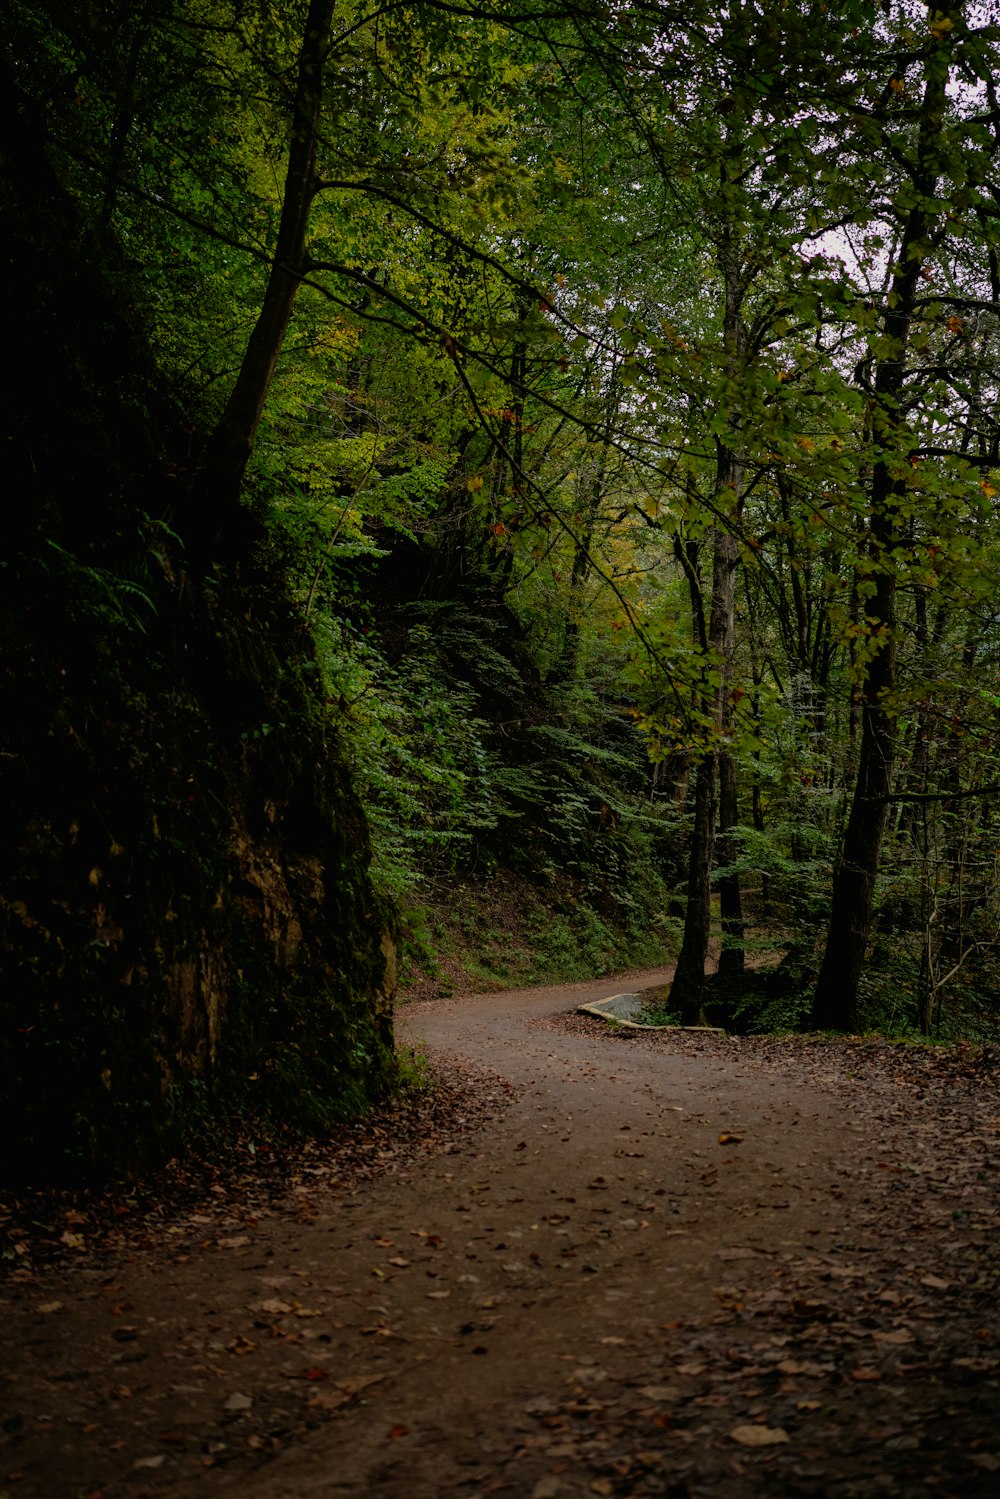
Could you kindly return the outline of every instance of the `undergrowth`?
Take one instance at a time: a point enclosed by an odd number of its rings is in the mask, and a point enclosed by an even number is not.
[[[659,966],[673,961],[679,945],[680,922],[651,909],[643,912],[641,920],[621,921],[615,912],[598,912],[563,879],[556,888],[534,882],[510,870],[500,870],[487,880],[464,881],[447,890],[438,887],[434,900],[414,914],[411,927],[420,937],[405,947],[401,986],[404,994],[444,994],[467,988],[504,988],[584,980],[627,968]]]

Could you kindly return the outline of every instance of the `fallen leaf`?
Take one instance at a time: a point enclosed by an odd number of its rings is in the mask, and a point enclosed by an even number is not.
[[[308,1404],[310,1409],[334,1411],[340,1409],[354,1399],[370,1386],[383,1381],[387,1376],[379,1375],[358,1376],[352,1379],[336,1381],[332,1388],[314,1391],[310,1393]]]
[[[302,1378],[311,1382],[318,1382],[325,1381],[328,1377],[328,1371],[320,1367],[310,1367],[303,1371]]]
[[[538,1481],[532,1491],[531,1499],[556,1499],[556,1496],[563,1492],[564,1487],[559,1478],[554,1475],[548,1474]]]
[[[387,1434],[388,1439],[396,1439],[404,1437],[409,1434],[409,1428],[403,1424],[395,1424],[389,1430]]]
[[[795,1315],[801,1318],[809,1320],[830,1320],[835,1315],[828,1305],[816,1299],[800,1297],[793,1300],[792,1309]]]
[[[348,1398],[352,1398],[371,1386],[384,1381],[387,1377],[385,1373],[356,1376],[349,1379],[335,1381],[335,1387]]]
[[[914,1335],[903,1327],[885,1332],[875,1331],[872,1335],[877,1341],[894,1345],[906,1344],[914,1341]]]
[[[682,1393],[678,1387],[664,1384],[648,1385],[639,1388],[638,1393],[645,1399],[655,1402],[672,1403],[682,1398]]]
[[[253,1403],[252,1397],[246,1395],[240,1392],[233,1392],[224,1403],[224,1409],[233,1412],[239,1412],[248,1410],[252,1407]]]
[[[166,1461],[166,1456],[163,1454],[143,1458],[136,1461],[132,1465],[134,1470],[156,1470],[162,1467]]]
[[[279,1299],[272,1298],[257,1303],[252,1306],[252,1310],[258,1311],[267,1315],[278,1316],[291,1313],[292,1309],[290,1304]]]
[[[738,1426],[729,1432],[730,1438],[742,1446],[754,1448],[778,1445],[789,1442],[790,1438],[784,1429],[754,1424]]]
[[[37,1312],[43,1314],[49,1314],[57,1312],[63,1309],[64,1303],[55,1299],[54,1301],[43,1302],[36,1307]]]
[[[743,1142],[745,1137],[743,1135],[729,1132],[722,1132],[718,1138],[719,1145],[735,1145]]]

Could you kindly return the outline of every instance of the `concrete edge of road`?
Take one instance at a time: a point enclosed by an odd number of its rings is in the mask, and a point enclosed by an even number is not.
[[[620,993],[600,1000],[587,1002],[577,1006],[577,1012],[592,1015],[616,1026],[643,1031],[672,1031],[695,1032],[707,1034],[726,1035],[724,1028],[711,1026],[652,1025],[632,1018],[635,1014],[640,1013],[643,1007],[640,994],[635,993]]]

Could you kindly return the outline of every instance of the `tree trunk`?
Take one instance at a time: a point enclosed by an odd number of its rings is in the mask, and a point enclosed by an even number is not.
[[[548,682],[554,684],[571,681],[576,673],[579,650],[584,588],[591,570],[591,548],[608,485],[608,472],[615,424],[620,412],[621,391],[618,360],[614,360],[611,370],[598,449],[591,459],[584,457],[578,482],[579,518],[576,522],[574,554],[567,600],[563,641],[558,661],[549,675]]]
[[[316,185],[316,152],[322,109],[323,70],[329,44],[335,0],[311,0],[300,51],[284,193],[275,252],[262,304],[230,397],[206,448],[203,497],[211,525],[220,533],[226,530],[238,508],[242,481],[306,263],[306,236]]]
[[[711,918],[710,895],[710,876],[714,846],[717,767],[717,754],[709,753],[700,760],[696,771],[694,821],[688,871],[687,900],[683,938],[671,990],[671,1001],[679,1010],[681,1023],[685,1025],[705,1025],[705,966],[709,943]]]
[[[718,684],[704,699],[713,719],[714,743],[698,764],[695,794],[695,816],[689,860],[687,906],[682,944],[670,997],[685,1024],[704,1024],[705,974],[711,923],[710,876],[715,854],[716,796],[729,725],[735,622],[735,577],[739,553],[735,533],[717,526],[713,533],[713,585],[707,644],[717,664]],[[741,310],[743,291],[732,227],[724,224],[718,253],[725,287],[724,329],[728,378],[737,378],[744,340]],[[715,491],[716,508],[739,520],[744,466],[736,447],[717,439]],[[727,892],[725,913],[733,936],[739,931],[738,967],[742,969],[742,923],[738,882],[734,876]],[[727,788],[722,825],[727,830],[736,823],[735,778]],[[699,633],[704,632],[704,621],[690,568],[686,568]],[[738,442],[738,432],[726,435],[734,443]]]
[[[873,436],[876,455],[870,489],[870,558],[874,566],[875,592],[864,608],[871,653],[861,684],[861,742],[853,797],[834,878],[830,924],[813,1006],[813,1025],[822,1029],[854,1030],[859,1018],[859,988],[870,930],[879,857],[892,781],[894,741],[890,696],[896,684],[896,564],[892,554],[899,541],[899,503],[906,491],[903,482],[895,476],[908,430],[902,409],[909,338],[930,224],[927,203],[933,198],[938,175],[937,160],[946,105],[951,31],[943,28],[928,60],[918,136],[914,204],[907,214],[882,324],[881,354],[874,386]]]
[[[740,879],[737,873],[722,875],[719,880],[722,944],[718,968],[719,975],[735,980],[742,978],[745,966],[745,930],[742,907]],[[723,865],[730,865],[736,860],[737,844],[730,832],[738,825],[738,809],[735,759],[728,751],[723,751],[719,758],[719,826],[718,853]]]
[[[708,952],[711,915],[710,876],[715,854],[716,805],[723,737],[728,723],[729,693],[734,632],[735,572],[738,559],[737,541],[731,533],[717,529],[714,534],[712,606],[707,641],[719,664],[719,683],[711,700],[717,741],[702,757],[698,765],[695,786],[695,815],[689,859],[688,892],[684,934],[671,994],[675,1006],[679,1006],[683,1024],[704,1024],[705,968]],[[731,450],[720,447],[717,472],[721,480],[720,490],[732,488],[738,493],[741,464]]]

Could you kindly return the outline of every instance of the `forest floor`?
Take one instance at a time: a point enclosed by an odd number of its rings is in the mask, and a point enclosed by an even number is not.
[[[401,1009],[400,1032],[426,1041],[437,1083],[331,1143],[281,1152],[248,1142],[225,1168],[183,1168],[120,1197],[24,1196],[3,1203],[0,1242],[7,1263],[0,1356],[1,1499],[190,1499],[239,1492],[242,1499],[432,1499],[446,1494],[555,1499],[583,1496],[994,1496],[1000,1489],[1000,1259],[997,1253],[1000,1069],[989,1052],[846,1040],[751,1038],[616,1030],[574,1011],[579,1002],[665,981],[663,972],[554,988],[423,1001]]]

